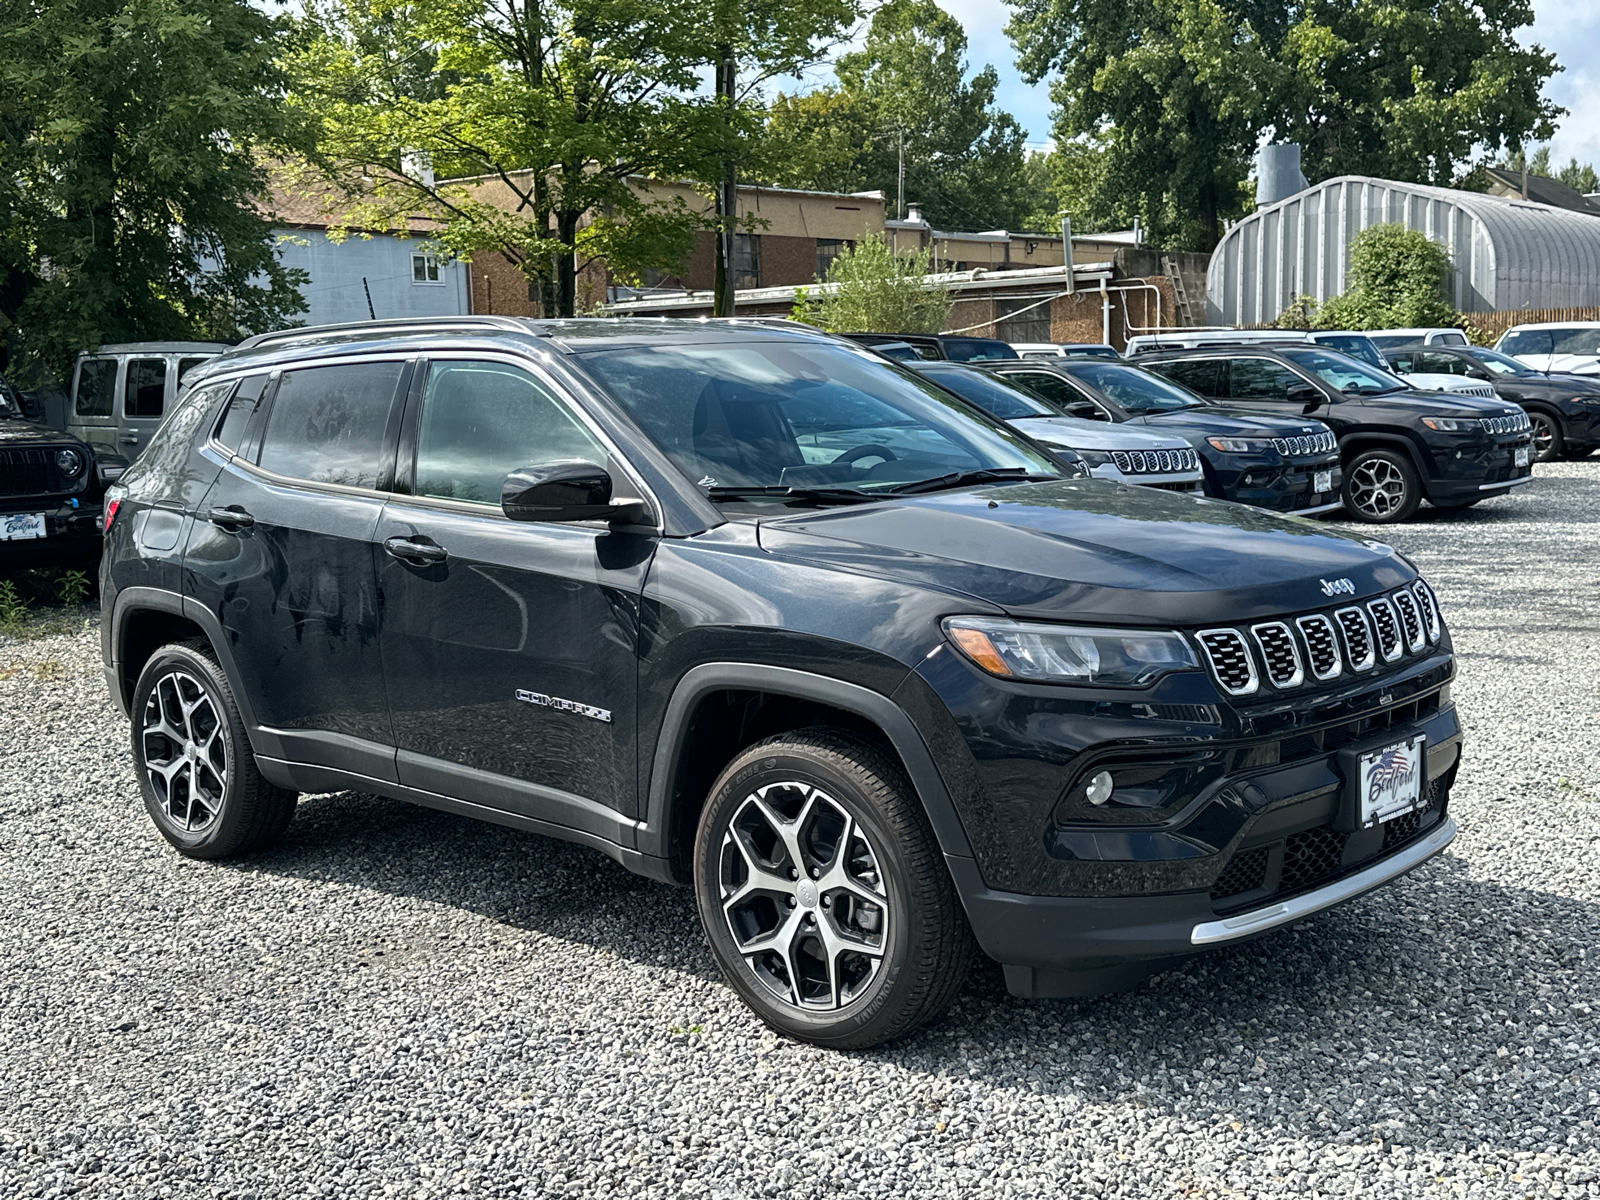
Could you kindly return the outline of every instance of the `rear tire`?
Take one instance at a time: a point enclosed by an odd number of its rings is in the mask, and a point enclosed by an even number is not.
[[[1414,466],[1403,452],[1384,449],[1374,449],[1358,453],[1343,471],[1342,496],[1345,510],[1358,520],[1376,524],[1398,523],[1407,520],[1415,513],[1423,498],[1420,479]]]
[[[1532,425],[1532,439],[1533,459],[1537,462],[1549,462],[1565,456],[1563,431],[1559,419],[1548,413],[1537,410],[1528,410],[1527,414]]]
[[[719,775],[701,815],[694,853],[695,890],[702,922],[720,969],[729,983],[764,1022],[791,1038],[838,1049],[861,1049],[893,1039],[935,1017],[947,1007],[967,975],[976,945],[922,806],[897,764],[873,744],[838,730],[815,728],[775,736],[746,749]]]
[[[204,641],[167,644],[151,657],[141,672],[133,693],[131,733],[134,759],[142,797],[159,831],[182,855],[207,860],[247,854],[277,841],[292,820],[299,794],[274,786],[260,774],[229,682]]]

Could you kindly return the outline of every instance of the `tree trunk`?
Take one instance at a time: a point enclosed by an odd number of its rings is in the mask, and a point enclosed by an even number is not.
[[[576,263],[575,240],[582,214],[568,209],[557,213],[557,236],[562,247],[556,259],[555,268],[555,313],[561,317],[571,317],[575,315],[576,286]]]
[[[734,315],[734,292],[736,284],[734,268],[735,225],[737,218],[737,181],[732,142],[732,120],[735,98],[737,63],[732,45],[724,44],[718,48],[716,75],[716,95],[724,117],[724,155],[721,178],[716,189],[716,259],[713,316],[725,317]]]

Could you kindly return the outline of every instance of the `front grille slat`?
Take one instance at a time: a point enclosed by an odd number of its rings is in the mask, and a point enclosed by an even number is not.
[[[1367,608],[1371,616],[1377,642],[1377,647],[1384,661],[1391,662],[1399,658],[1403,652],[1399,623],[1394,610],[1387,599],[1381,598],[1369,602]]]
[[[65,489],[52,486],[50,458],[55,452],[38,449],[0,451],[0,495],[12,496],[41,495]]]
[[[1253,695],[1259,688],[1259,678],[1255,664],[1243,635],[1233,628],[1200,631],[1198,639],[1216,679],[1227,693],[1234,696]]]
[[[1319,613],[1297,619],[1296,623],[1306,643],[1311,674],[1317,679],[1325,681],[1337,677],[1341,672],[1342,664],[1332,622],[1324,615]]]
[[[1426,641],[1422,619],[1418,611],[1414,595],[1408,590],[1402,590],[1392,595],[1392,602],[1401,619],[1401,626],[1408,648],[1413,652],[1422,649]]]
[[[1304,671],[1298,646],[1287,624],[1280,622],[1268,622],[1252,626],[1251,631],[1261,652],[1268,680],[1278,689],[1288,689],[1299,686],[1304,680]]]
[[[1436,599],[1427,584],[1420,580],[1411,585],[1430,642],[1438,642],[1442,634],[1441,618]]]
[[[1346,659],[1352,671],[1360,672],[1370,669],[1376,664],[1375,651],[1371,628],[1366,615],[1360,608],[1348,607],[1335,611],[1335,617],[1344,636]]]

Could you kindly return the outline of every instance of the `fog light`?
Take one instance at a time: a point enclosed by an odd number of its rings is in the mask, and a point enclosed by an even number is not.
[[[1085,794],[1090,803],[1097,806],[1105,804],[1111,796],[1114,788],[1114,780],[1109,772],[1103,771],[1096,774],[1088,783]]]

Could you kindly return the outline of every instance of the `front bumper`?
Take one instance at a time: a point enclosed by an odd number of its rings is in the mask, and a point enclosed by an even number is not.
[[[1278,457],[1271,462],[1244,455],[1226,455],[1213,452],[1204,456],[1210,471],[1210,490],[1220,498],[1278,512],[1310,516],[1340,508],[1342,476],[1339,457],[1336,452],[1317,459],[1290,459]],[[1314,488],[1316,473],[1331,472],[1331,487],[1320,491]]]
[[[44,514],[46,537],[0,542],[0,572],[51,566],[81,566],[92,563],[99,553],[102,543],[99,521],[101,513],[101,502],[71,498],[65,501],[52,497],[33,502],[9,498],[0,507],[0,517],[18,514]]]
[[[1451,445],[1446,448],[1432,447],[1435,471],[1425,485],[1426,497],[1433,503],[1446,505],[1463,503],[1503,493],[1530,481],[1532,477],[1532,436],[1525,433],[1512,437],[1502,437]],[[1528,464],[1520,467],[1515,464],[1517,450],[1528,450]]]

